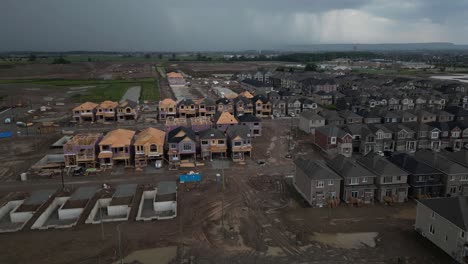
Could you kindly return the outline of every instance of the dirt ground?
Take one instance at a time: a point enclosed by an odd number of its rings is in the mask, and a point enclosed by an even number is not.
[[[287,64],[283,62],[242,62],[220,63],[193,62],[192,62],[176,62],[168,64],[168,68],[174,70],[178,69],[191,75],[194,77],[207,77],[215,73],[233,73],[245,71],[256,71],[261,68],[266,69],[275,69],[279,66]]]
[[[122,255],[126,256],[137,250],[149,249],[131,256],[154,254],[154,263],[159,263],[157,248],[170,248],[177,247],[176,258],[172,263],[398,263],[399,258],[404,263],[451,263],[450,258],[414,231],[415,204],[411,202],[392,207],[375,204],[360,208],[342,206],[333,209],[323,208],[308,208],[290,185],[290,177],[294,171],[292,160],[285,157],[290,146],[292,155],[321,158],[321,154],[311,146],[309,137],[291,128],[291,119],[263,120],[263,136],[253,139],[254,150],[251,157],[245,165],[236,165],[232,163],[224,170],[225,184],[216,180],[216,173],[223,173],[220,169],[208,161],[201,169],[203,180],[198,186],[179,185],[177,219],[164,221],[108,223],[101,225],[91,225],[79,224],[72,229],[35,231],[27,229],[16,233],[0,234],[0,263],[37,263],[41,264],[76,263],[113,263],[119,259],[117,225],[122,232]],[[13,139],[0,140],[0,181],[6,186],[15,186],[20,172],[25,170],[47,153],[52,153],[48,146],[60,137],[56,135],[17,136]],[[112,79],[117,74],[121,63],[81,63],[42,69],[38,66],[25,65],[25,72],[10,75],[0,70],[0,78],[13,77],[29,78],[33,76],[74,78],[110,74]],[[44,103],[44,97],[68,98],[64,91],[25,86],[1,86],[0,93],[18,97],[23,96],[37,106]],[[117,167],[106,179],[113,178],[123,183],[146,183],[165,180],[170,176],[175,176],[177,172],[148,171],[145,176]],[[221,71],[244,70],[258,65],[249,63],[223,64],[192,64],[193,71]],[[139,124],[120,125],[97,125],[72,127],[77,131],[106,131],[119,127],[138,129],[154,124]],[[58,179],[33,179],[22,187],[43,188],[48,182],[56,184]],[[102,183],[102,178],[92,176],[80,180],[89,184]],[[161,80],[161,95],[171,95],[170,88]],[[134,200],[131,215],[135,216],[140,197]],[[19,111],[17,115],[26,115],[27,108]],[[258,165],[259,160],[265,161],[265,165]],[[6,129],[5,124],[0,124],[0,129]],[[57,113],[69,111],[65,108]],[[290,141],[287,135],[294,135]],[[73,187],[79,186],[78,180]],[[71,129],[67,126],[59,129]]]
[[[290,185],[289,178],[284,177],[293,173],[292,161],[283,157],[288,145],[289,120],[264,120],[264,136],[254,139],[255,152],[245,166],[231,163],[225,170],[225,190],[222,183],[216,180],[215,174],[222,172],[208,161],[202,170],[203,182],[194,186],[179,185],[178,200],[178,217],[173,220],[146,222],[136,222],[132,220],[119,224],[122,231],[122,253],[126,256],[137,250],[147,250],[133,254],[129,259],[140,255],[145,258],[152,257],[158,264],[158,258],[167,259],[157,248],[177,247],[176,257],[171,263],[380,263],[398,263],[398,258],[407,263],[450,263],[450,258],[413,231],[415,208],[414,202],[392,207],[375,204],[360,208],[342,206],[333,209],[323,208],[308,208]],[[113,263],[119,259],[118,248],[117,223],[106,223],[102,226],[80,224],[72,229],[36,231],[25,230],[20,232],[0,235],[0,263],[29,263],[33,259],[38,263]],[[134,206],[131,215],[135,215],[139,198],[134,200]],[[266,165],[256,164],[259,159],[266,160]],[[310,149],[308,155],[319,155]],[[129,179],[129,173],[120,176]]]

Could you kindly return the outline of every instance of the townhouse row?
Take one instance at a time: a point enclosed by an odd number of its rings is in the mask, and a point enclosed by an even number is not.
[[[118,164],[130,167],[142,168],[157,160],[164,160],[168,162],[171,168],[177,168],[181,166],[194,166],[194,162],[198,159],[211,159],[215,157],[229,157],[236,162],[242,162],[252,151],[250,127],[243,125],[232,125],[227,128],[225,132],[214,128],[209,128],[196,132],[189,127],[180,126],[166,133],[156,128],[148,128],[138,133],[132,130],[122,129],[113,130],[104,135],[100,133],[80,134],[76,135],[64,144],[63,148],[66,167],[77,167],[109,169]]]
[[[333,125],[327,125],[316,128],[313,137],[313,141],[321,150],[330,155],[339,154],[349,157],[355,153],[359,153],[365,155],[371,152],[377,152],[382,154],[387,152],[402,152],[413,153],[418,150],[423,149],[428,149],[436,151],[440,151],[446,149],[453,151],[459,151],[466,148],[468,141],[468,123],[461,121],[454,121],[450,122],[441,122],[419,123],[415,122],[401,123],[373,124],[351,124],[339,126]]]
[[[468,151],[458,152],[448,152],[438,153],[427,150],[420,150],[413,156],[406,153],[399,153],[387,158],[372,153],[357,159],[339,155],[332,159],[328,160],[298,159],[294,162],[296,168],[293,183],[296,189],[311,206],[318,207],[333,204],[340,200],[350,204],[369,204],[375,201],[385,203],[404,203],[408,198],[447,197],[468,195]]]
[[[125,100],[121,102],[117,102],[106,100],[99,104],[91,102],[86,102],[72,109],[72,121],[77,123],[90,122],[109,122],[118,121],[137,120],[139,111],[139,107],[137,103],[133,101],[129,100]]]

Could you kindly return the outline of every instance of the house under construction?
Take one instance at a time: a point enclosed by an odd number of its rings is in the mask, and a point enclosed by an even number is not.
[[[73,138],[63,145],[65,164],[66,167],[75,167],[80,166],[88,168],[96,168],[96,155],[98,152],[98,142],[102,139],[103,135],[102,133],[91,133],[89,134],[76,134]]]

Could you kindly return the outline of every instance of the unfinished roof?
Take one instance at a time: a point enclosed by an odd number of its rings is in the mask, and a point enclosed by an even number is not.
[[[55,148],[59,148],[66,144],[67,142],[71,140],[72,136],[65,136],[67,135],[64,136],[52,144],[51,147]]]
[[[136,108],[138,106],[137,102],[132,101],[127,99],[128,100],[125,100],[119,103],[118,107],[121,108],[129,107],[134,108]]]
[[[151,145],[149,144],[163,145],[165,140],[166,133],[158,129],[150,127],[140,132],[137,136],[134,145]]]
[[[216,124],[220,125],[229,124],[238,124],[238,120],[231,114],[228,112],[224,112],[220,113],[217,113],[214,118]]]
[[[294,161],[294,162],[298,169],[302,171],[310,180],[318,180],[333,179],[338,180],[342,178],[336,173],[326,166],[325,162],[322,160],[302,159],[298,159]]]
[[[211,123],[212,123],[210,118],[206,116],[200,116],[198,117],[194,117],[190,118],[191,125],[211,125]]]
[[[176,193],[177,189],[177,185],[175,181],[162,181],[164,182],[159,182],[157,186],[157,194],[160,195],[171,194]]]
[[[117,102],[106,100],[99,104],[99,108],[108,108],[106,109],[116,108],[118,106],[118,102]]]
[[[248,91],[244,91],[240,93],[239,96],[241,96],[249,99],[253,98],[253,95]]]
[[[73,111],[80,111],[87,110],[91,110],[95,109],[98,105],[98,104],[91,102],[86,102],[82,104],[74,108],[73,107]]]
[[[124,129],[116,129],[106,134],[99,144],[100,145],[110,145],[113,147],[122,147],[131,145],[131,142],[135,134],[135,131]]]
[[[168,143],[178,143],[187,138],[188,138],[193,141],[197,140],[196,139],[196,136],[194,131],[190,128],[184,127],[179,127],[173,130],[168,133]]]
[[[69,144],[74,145],[95,145],[100,138],[101,138],[103,134],[101,133],[91,133],[87,134],[78,134],[74,136],[72,136],[74,137],[65,144],[67,145]]]
[[[159,107],[175,107],[177,103],[173,100],[169,98],[167,98],[165,99],[161,101],[160,100]]]
[[[171,73],[167,73],[167,77],[170,78],[183,78],[183,75],[181,73],[173,72],[169,72]]]
[[[174,118],[170,117],[166,119],[165,125],[168,126],[186,126],[188,125],[187,118],[182,117],[178,118]]]
[[[418,200],[420,203],[428,207],[442,217],[446,219],[458,227],[465,231],[468,231],[468,197],[464,196],[458,196],[460,197],[436,198]]]

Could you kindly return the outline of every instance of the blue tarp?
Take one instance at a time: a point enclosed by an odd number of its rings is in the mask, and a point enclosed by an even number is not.
[[[179,177],[179,179],[180,183],[189,182],[200,182],[201,180],[201,174],[197,173],[193,173],[195,174],[181,174]]]
[[[12,132],[10,131],[6,131],[4,132],[0,132],[0,138],[7,138],[12,137]]]

